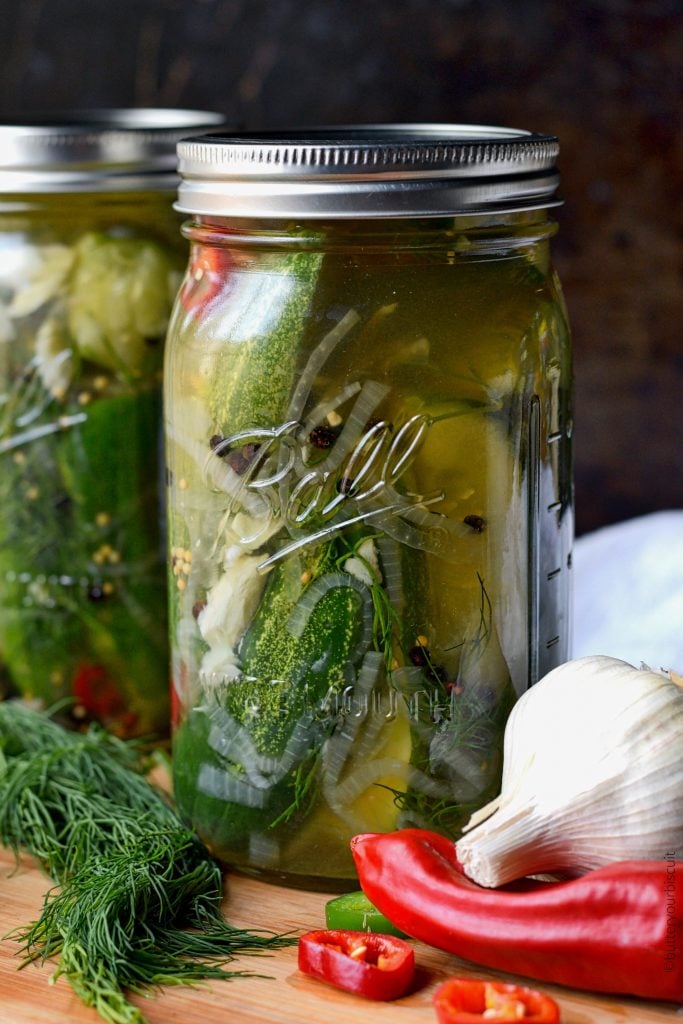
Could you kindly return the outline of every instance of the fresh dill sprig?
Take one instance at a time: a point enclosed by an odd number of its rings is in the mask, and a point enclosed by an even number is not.
[[[145,1017],[126,997],[161,985],[176,984],[192,985],[204,979],[236,977],[246,972],[226,970],[225,965],[242,953],[258,954],[293,943],[293,937],[234,928],[223,920],[220,908],[222,881],[220,869],[195,835],[183,825],[166,796],[144,778],[144,763],[136,744],[119,740],[94,725],[85,735],[68,732],[44,714],[15,701],[0,702],[0,841],[18,855],[22,850],[31,854],[58,885],[47,893],[39,920],[13,934],[23,945],[24,962],[56,960],[58,976],[65,975],[78,996],[110,1024],[143,1024]]]
[[[383,534],[376,533],[362,535],[352,543],[343,537],[338,538],[344,552],[336,559],[337,568],[343,569],[344,563],[349,557],[353,557],[363,564],[372,581],[369,586],[373,609],[372,636],[374,649],[382,653],[386,670],[389,674],[395,665],[395,648],[400,647],[399,640],[403,626],[401,618],[392,604],[378,572],[371,562],[360,553],[360,549],[365,542],[381,538]]]
[[[319,746],[312,748],[297,767],[294,775],[293,798],[291,802],[269,825],[269,829],[273,829],[292,820],[296,815],[306,816],[312,808],[318,795],[320,764],[322,756],[322,748]]]

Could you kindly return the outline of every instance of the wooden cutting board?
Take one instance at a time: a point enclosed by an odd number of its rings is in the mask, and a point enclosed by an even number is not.
[[[213,983],[199,989],[169,989],[152,999],[134,998],[151,1024],[350,1024],[436,1024],[430,998],[437,984],[454,973],[492,978],[492,973],[415,942],[419,979],[414,993],[391,1004],[370,1003],[301,975],[296,968],[296,948],[276,952],[266,958],[244,957],[234,966],[267,975]],[[5,937],[0,943],[0,1024],[101,1024],[101,1017],[81,1004],[63,978],[50,985],[51,967],[30,966],[17,973],[16,943]],[[324,927],[324,905],[329,896],[286,889],[231,875],[226,882],[225,915],[233,925],[282,931]],[[658,1024],[682,1019],[676,1006],[584,994],[548,985],[540,986],[561,1004],[563,1024]],[[0,849],[0,936],[36,918],[49,883],[27,858],[16,869],[10,853]]]

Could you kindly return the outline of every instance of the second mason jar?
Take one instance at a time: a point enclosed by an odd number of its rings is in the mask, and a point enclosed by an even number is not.
[[[564,306],[548,253],[556,186],[556,139],[521,131],[467,126],[383,126],[260,136],[205,137],[180,144],[180,207],[192,253],[172,319],[165,365],[175,789],[180,811],[222,862],[290,885],[343,888],[355,885],[348,840],[356,833],[416,825],[457,837],[471,813],[495,795],[500,783],[504,722],[518,694],[569,654],[569,575],[572,532],[570,353]]]
[[[0,123],[0,695],[13,692],[47,709],[58,704],[67,724],[83,727],[93,720],[120,735],[164,735],[168,729],[168,662],[165,576],[161,522],[161,374],[164,334],[187,254],[172,205],[177,186],[175,145],[181,137],[224,123],[220,115],[202,111],[159,109],[70,111]]]

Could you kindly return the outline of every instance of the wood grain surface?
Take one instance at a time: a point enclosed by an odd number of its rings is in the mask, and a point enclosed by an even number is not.
[[[297,972],[295,947],[261,958],[243,957],[234,966],[268,976],[241,978],[191,989],[169,989],[149,999],[134,998],[151,1024],[347,1024],[350,1020],[359,1024],[436,1024],[430,1000],[437,984],[454,973],[488,977],[493,975],[449,955],[415,943],[419,975],[415,990],[407,997],[390,1004],[370,1003],[304,976]],[[64,979],[50,985],[52,968],[30,966],[18,973],[17,944],[5,936],[0,943],[0,1024],[99,1024],[99,1015],[79,1002]],[[225,915],[230,922],[240,926],[299,931],[324,926],[324,905],[329,896],[286,889],[231,875],[226,881]],[[682,1019],[676,1006],[604,997],[542,985],[561,1005],[563,1024],[659,1024]],[[37,917],[49,883],[28,858],[15,867],[13,856],[0,848],[0,936]]]

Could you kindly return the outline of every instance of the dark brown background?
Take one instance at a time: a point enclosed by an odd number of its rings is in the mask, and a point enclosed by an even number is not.
[[[683,0],[249,0],[0,0],[0,113],[75,106],[182,105],[222,110],[236,127],[255,129],[285,125],[366,121],[461,121],[507,124],[560,135],[564,196],[555,258],[565,287],[575,337],[577,532],[654,510],[683,506],[683,116]]]

